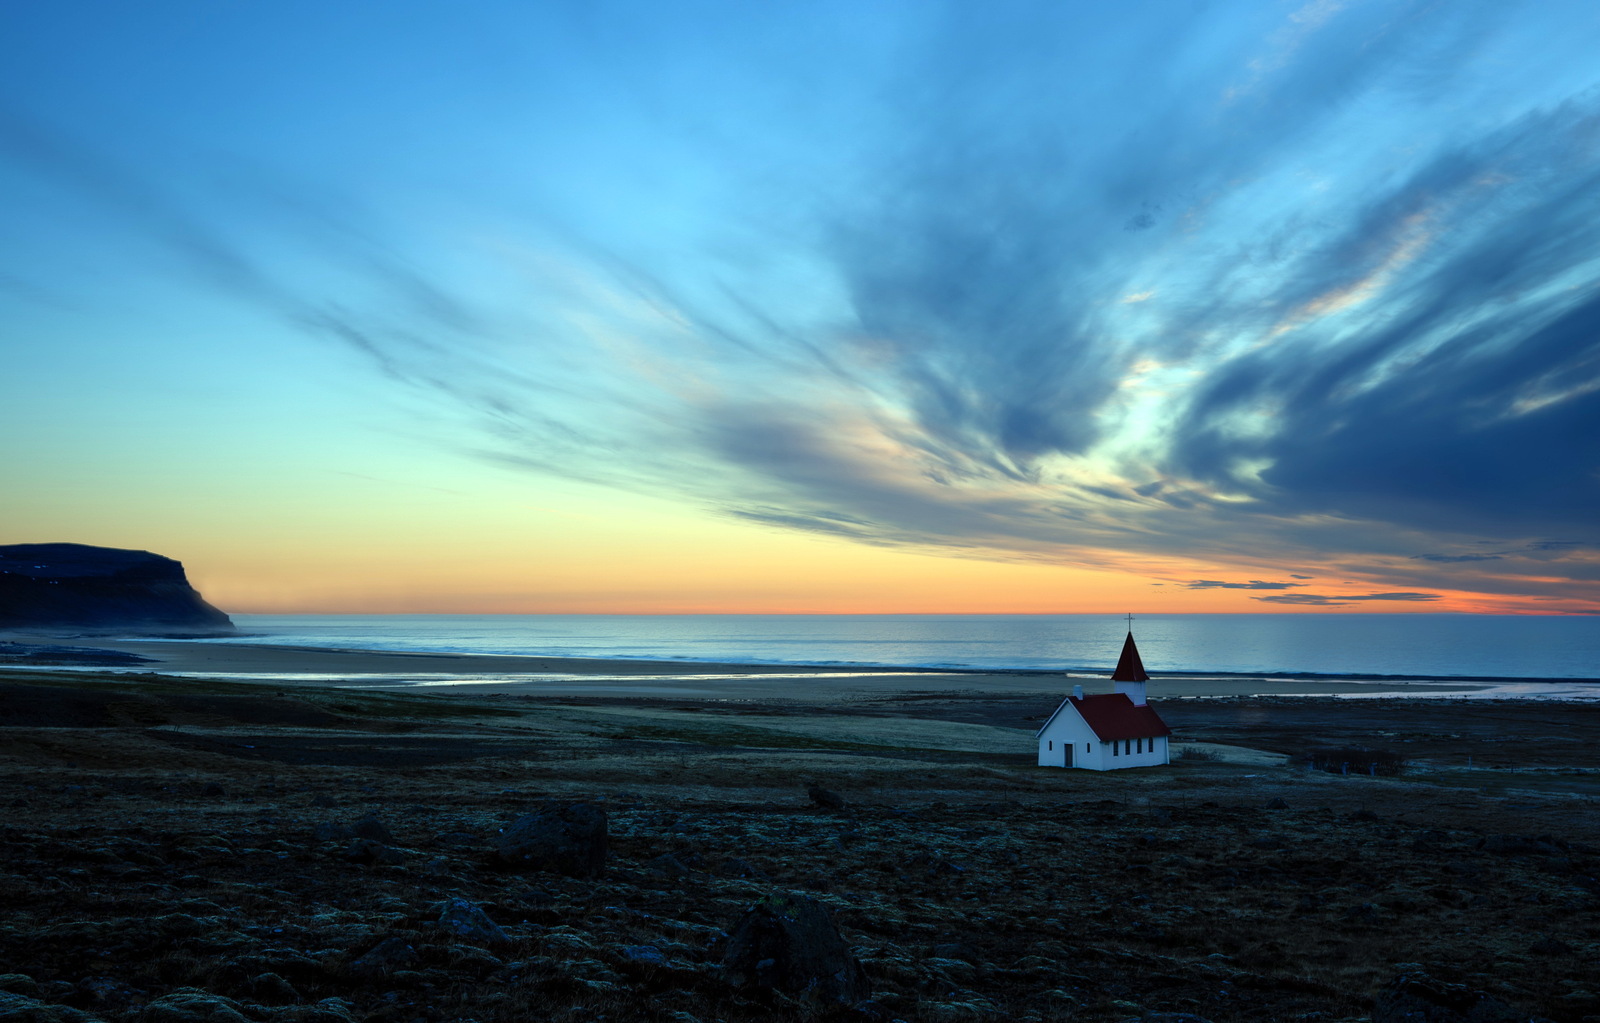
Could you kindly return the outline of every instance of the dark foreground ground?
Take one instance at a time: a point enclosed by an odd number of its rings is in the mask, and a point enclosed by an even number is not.
[[[1401,777],[1339,777],[1203,744],[1167,768],[1099,775],[1029,767],[1028,701],[896,698],[839,708],[437,699],[148,680],[109,683],[33,675],[0,684],[0,1020],[303,1023],[610,1019],[679,1022],[762,1019],[1187,1021],[1268,1020],[1600,1020],[1600,825],[1595,806],[1600,713],[1577,705],[1204,701],[1162,708],[1183,737],[1285,753],[1327,739],[1396,748],[1416,763]],[[872,997],[851,1006],[732,986],[722,964],[728,933],[750,905],[777,891],[821,900],[867,974]],[[610,858],[597,879],[500,869],[489,854],[497,831],[543,799],[590,800],[609,814]],[[452,897],[476,904],[507,936],[459,936],[437,923]],[[806,795],[811,782],[843,795],[844,809],[822,809]],[[874,739],[890,724],[921,727],[917,741]],[[776,728],[797,715],[818,724],[808,732]],[[1402,973],[1414,994],[1393,995]]]

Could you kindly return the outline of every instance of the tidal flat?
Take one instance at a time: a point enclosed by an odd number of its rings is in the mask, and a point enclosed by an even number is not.
[[[0,1019],[195,1023],[593,1019],[673,1021],[789,1019],[1103,1021],[1600,1019],[1600,707],[1543,701],[1347,700],[1243,697],[1165,702],[1159,708],[1179,738],[1171,766],[1102,774],[1033,767],[1032,730],[1054,704],[1034,693],[903,690],[825,705],[780,698],[705,700],[387,691],[35,670],[0,674],[0,905]],[[848,1000],[753,982],[729,964],[730,938],[753,905],[795,895],[822,904],[865,980]],[[528,813],[580,801],[605,813],[605,865],[588,876],[509,865],[495,854],[500,833]],[[1385,748],[1408,761],[1395,777],[1309,771],[1300,755],[1313,746]],[[463,901],[488,924],[462,923]]]

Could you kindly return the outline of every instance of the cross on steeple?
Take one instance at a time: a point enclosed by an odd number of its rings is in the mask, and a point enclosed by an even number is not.
[[[1115,671],[1112,676],[1113,681],[1122,682],[1140,682],[1147,681],[1149,677],[1145,671],[1134,640],[1131,634],[1131,624],[1133,617],[1130,613],[1127,617],[1129,622],[1129,631]]]

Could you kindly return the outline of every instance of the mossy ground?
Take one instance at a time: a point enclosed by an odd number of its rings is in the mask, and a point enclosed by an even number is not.
[[[836,1018],[1120,1021],[1155,1012],[1189,1012],[1209,1020],[1358,1020],[1400,964],[1415,963],[1562,1023],[1600,1017],[1600,888],[1592,773],[1578,767],[1514,762],[1466,771],[1436,736],[1476,735],[1478,711],[1423,707],[1411,732],[1404,711],[1389,707],[1387,741],[1408,746],[1418,771],[1394,778],[1346,778],[1294,768],[1263,750],[1342,730],[1339,704],[1197,708],[1189,727],[1223,757],[1105,775],[1033,768],[1031,738],[1015,708],[918,702],[841,708],[419,697],[152,679],[110,681],[29,673],[9,679],[7,707],[79,701],[71,728],[38,722],[0,726],[0,974],[22,974],[41,1003],[132,1021],[154,1000],[186,988],[232,999],[247,1019],[298,1021],[330,997],[353,1018],[391,1021],[592,1019],[674,1021]],[[861,1011],[733,991],[718,971],[722,934],[757,899],[792,890],[823,900],[866,967],[875,998]],[[487,855],[495,831],[541,797],[596,800],[610,813],[613,854],[601,879],[501,873]],[[348,859],[346,843],[314,839],[315,825],[371,815],[393,831],[401,863],[377,866]],[[458,895],[479,905],[512,936],[508,945],[475,945],[433,927],[441,903]],[[416,961],[385,975],[352,964],[392,936],[413,947]],[[1542,707],[1502,713],[1502,728],[1580,727]],[[846,796],[847,809],[824,812],[806,798],[811,781]],[[1495,842],[1504,833],[1543,841]]]

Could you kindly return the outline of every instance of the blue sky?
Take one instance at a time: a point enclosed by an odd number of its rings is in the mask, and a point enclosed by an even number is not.
[[[9,473],[35,491],[10,513],[32,534],[101,485],[159,478],[187,503],[234,491],[267,503],[310,470],[361,474],[380,462],[418,486],[458,486],[480,466],[591,501],[663,500],[714,520],[926,555],[1145,573],[1160,586],[1241,594],[1257,606],[1595,608],[1600,489],[1600,68],[1592,58],[1600,12],[1592,3],[1161,3],[1136,4],[108,3],[13,4],[0,17],[0,318]]]

